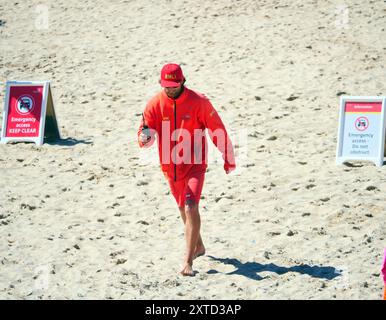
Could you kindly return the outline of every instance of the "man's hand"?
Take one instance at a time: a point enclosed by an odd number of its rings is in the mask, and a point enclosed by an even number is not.
[[[227,174],[228,174],[236,169],[236,165],[235,164],[231,165],[231,164],[224,163],[224,169],[226,173]]]
[[[151,136],[149,136],[142,132],[139,136],[139,141],[144,145],[145,145],[151,140]]]

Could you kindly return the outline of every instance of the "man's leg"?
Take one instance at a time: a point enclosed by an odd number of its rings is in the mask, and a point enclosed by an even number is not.
[[[200,228],[201,222],[197,204],[194,202],[187,201],[185,209],[185,228],[186,250],[186,254],[183,268],[180,273],[185,276],[193,276],[194,274],[192,266],[197,244],[200,234]]]
[[[195,251],[193,259],[194,259],[201,256],[205,254],[205,247],[202,240],[201,234],[199,232],[199,235],[195,249]],[[185,207],[179,207],[180,214],[184,224],[184,226],[186,222],[186,218]]]

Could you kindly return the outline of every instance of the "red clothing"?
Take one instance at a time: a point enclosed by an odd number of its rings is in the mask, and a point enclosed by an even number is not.
[[[182,180],[175,181],[171,179],[168,179],[169,185],[172,193],[179,207],[183,207],[187,200],[192,200],[195,204],[199,204],[200,199],[205,177],[205,172],[199,171],[197,172],[190,172],[186,178]]]
[[[209,128],[209,136],[222,154],[224,161],[224,168],[227,173],[231,170],[235,168],[235,163],[233,147],[223,123],[218,114],[208,99],[201,94],[185,87],[180,96],[176,99],[169,98],[163,90],[156,95],[148,102],[144,112],[145,124],[151,129],[153,129],[157,137],[161,168],[167,178],[176,181],[184,179],[188,176],[188,173],[195,171],[205,171],[207,167],[207,140],[204,130]],[[139,137],[143,126],[143,120],[142,119],[138,132]],[[145,147],[149,146],[154,142],[153,138]],[[139,140],[140,147],[144,146]]]

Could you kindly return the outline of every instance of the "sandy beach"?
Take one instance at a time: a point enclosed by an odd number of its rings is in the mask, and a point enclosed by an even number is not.
[[[62,140],[38,146],[30,143],[0,144],[0,299],[382,299],[383,287],[380,271],[385,242],[386,168],[364,161],[339,166],[335,164],[340,95],[386,96],[386,1],[287,1],[218,0],[204,2],[189,0],[131,1],[10,1],[0,0],[0,105],[4,107],[5,81],[10,80],[50,80]],[[209,97],[231,134],[236,150],[237,171],[226,176],[219,153],[210,142],[210,161],[200,204],[202,234],[207,254],[194,261],[195,278],[179,276],[185,246],[183,225],[177,207],[159,166],[156,147],[145,151],[138,147],[136,134],[146,102],[161,89],[158,83],[160,69],[167,61],[181,64],[187,80],[186,86]]]

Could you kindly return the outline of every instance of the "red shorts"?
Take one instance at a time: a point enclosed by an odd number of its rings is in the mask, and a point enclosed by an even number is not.
[[[171,191],[179,207],[183,207],[186,201],[191,200],[197,204],[199,203],[204,182],[205,170],[200,172],[194,172],[190,174],[184,179],[179,181],[175,181],[170,179],[168,179]]]

